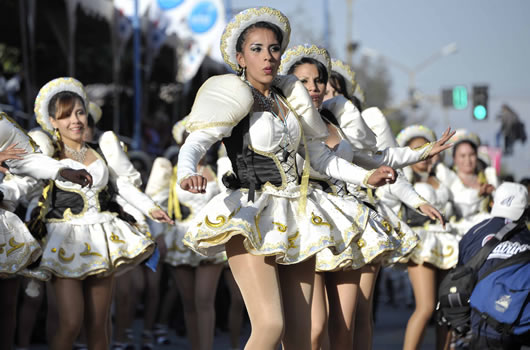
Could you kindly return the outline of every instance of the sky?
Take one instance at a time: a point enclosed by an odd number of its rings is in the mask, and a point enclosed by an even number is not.
[[[399,104],[407,98],[409,75],[392,62],[397,62],[412,70],[448,44],[455,41],[458,52],[437,59],[416,74],[416,87],[425,97],[415,119],[411,116],[409,122],[419,121],[434,129],[439,136],[448,124],[453,128],[467,128],[479,134],[483,142],[495,146],[495,136],[500,127],[500,122],[495,118],[504,102],[512,107],[526,125],[526,130],[529,140],[524,145],[519,142],[515,145],[513,156],[503,158],[503,168],[514,175],[517,180],[525,176],[530,178],[530,70],[528,66],[530,62],[530,1],[518,0],[353,0],[352,28],[347,29],[348,0],[327,0],[329,8],[330,51],[333,57],[346,59],[345,44],[352,38],[360,43],[360,47],[354,56],[354,62],[358,62],[366,48],[378,51],[380,59],[390,58],[385,60],[392,82],[391,91],[393,104]],[[291,22],[294,44],[303,43],[305,33],[309,39],[324,38],[324,0],[228,0],[228,4],[236,11],[255,6],[270,6],[278,9],[287,15]],[[473,121],[470,107],[460,112],[453,109],[444,111],[440,105],[441,89],[463,84],[471,91],[473,85],[489,85],[489,118],[485,121]]]

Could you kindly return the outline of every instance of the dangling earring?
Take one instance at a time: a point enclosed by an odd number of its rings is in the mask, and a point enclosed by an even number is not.
[[[243,67],[242,69],[242,73],[241,77],[243,81],[247,81],[246,74],[246,67]]]

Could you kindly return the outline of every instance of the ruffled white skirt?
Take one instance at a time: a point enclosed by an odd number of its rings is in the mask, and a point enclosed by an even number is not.
[[[43,243],[43,252],[40,264],[36,272],[41,273],[35,276],[45,279],[41,275],[49,278],[53,275],[63,278],[83,279],[91,275],[97,275],[102,277],[124,272],[127,268],[131,268],[148,258],[154,249],[154,243],[135,227],[107,212],[103,212],[91,217],[71,220],[60,222],[50,222],[46,224],[48,233]]]
[[[183,241],[185,234],[188,229],[190,220],[186,220],[185,222],[176,222],[175,225],[167,230],[164,237],[167,249],[167,251],[164,262],[174,267],[181,266],[187,266],[196,267],[202,264],[218,264],[226,262],[226,253],[221,252],[212,256],[206,256],[196,253],[185,245]]]
[[[368,264],[374,264],[379,263],[388,264],[392,264],[398,261],[408,254],[413,249],[417,242],[417,237],[411,229],[405,224],[387,207],[381,204],[377,204],[377,212],[370,209],[370,213],[368,223],[359,238],[353,241],[351,245],[343,252],[337,255],[332,253],[328,248],[317,254],[316,267],[316,272],[328,272],[351,269],[356,270]]]
[[[37,260],[41,253],[41,247],[28,230],[25,224],[20,220],[18,216],[7,210],[0,209],[0,278],[10,277],[19,272],[29,265]]]
[[[370,214],[369,208],[362,204],[336,196],[331,196],[319,190],[309,189],[304,214],[299,214],[299,185],[288,191],[284,190],[281,194],[256,191],[254,202],[248,202],[246,190],[229,191],[217,195],[191,221],[183,243],[200,254],[212,256],[224,250],[224,245],[232,236],[239,235],[245,236],[244,245],[247,251],[254,255],[275,256],[278,264],[295,264],[310,258],[328,247],[332,254],[341,254],[365,230]]]
[[[455,267],[458,261],[458,253],[459,237],[450,231],[450,224],[446,224],[446,230],[440,224],[435,224],[422,227],[415,227],[413,228],[416,234],[420,237],[420,241],[409,256],[409,260],[417,264],[429,263],[439,269],[446,270]]]

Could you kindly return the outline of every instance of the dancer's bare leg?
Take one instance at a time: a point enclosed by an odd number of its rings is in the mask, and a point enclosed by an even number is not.
[[[87,338],[87,343],[89,350],[105,350],[109,349],[109,341],[108,328],[109,312],[112,300],[112,285],[114,280],[113,276],[101,277],[94,276],[87,278],[84,282],[85,323]]]
[[[226,283],[230,292],[230,305],[228,319],[228,326],[230,335],[230,344],[232,349],[240,349],[240,341],[243,319],[244,303],[239,288],[236,283],[232,274],[231,270],[229,268],[224,270],[224,275]]]
[[[330,273],[326,273],[326,286],[329,302],[329,324],[328,329],[331,349],[353,349],[353,343],[357,302],[359,290],[360,276],[360,270],[350,270],[348,271],[339,271]]]
[[[84,308],[85,302],[84,298],[83,281],[81,280],[61,278],[54,278],[51,283],[53,286],[57,311],[57,328],[51,339],[51,350],[71,350],[75,340],[79,333],[83,323],[84,315]]]
[[[426,327],[434,311],[436,294],[435,286],[436,280],[436,269],[431,265],[425,264],[419,265],[410,263],[408,267],[408,272],[414,293],[415,303],[415,309],[408,322],[405,334],[403,350],[407,350],[420,349]]]
[[[354,350],[371,350],[373,341],[373,293],[378,274],[380,269],[380,264],[374,265],[364,265],[359,271],[361,275],[359,284],[360,288],[360,293],[358,294],[358,298],[354,336]]]
[[[315,273],[315,277],[314,286],[311,315],[311,334],[312,350],[320,350],[326,339],[326,333],[328,318],[328,302],[325,287],[325,273]]]
[[[17,331],[17,344],[19,348],[29,348],[31,343],[31,339],[38,313],[41,307],[45,294],[45,283],[27,278],[24,281],[22,285],[23,301],[20,310]],[[25,292],[27,286],[30,281],[38,284],[39,291],[39,295],[35,297],[28,296]]]
[[[285,333],[281,343],[284,350],[307,349],[311,349],[311,309],[315,269],[315,256],[306,261],[291,265],[278,265],[284,310],[285,324]]]
[[[210,350],[213,348],[213,344],[215,331],[215,300],[219,278],[223,269],[223,264],[206,264],[200,266],[196,269],[195,284],[195,303],[197,312],[198,330],[201,350]]]
[[[249,339],[244,350],[277,350],[282,338],[284,327],[284,317],[282,309],[282,300],[277,266],[273,257],[255,256],[247,252],[243,245],[244,236],[235,236],[225,245],[230,267],[240,290],[248,312],[252,329]]]
[[[187,336],[193,350],[197,350],[200,348],[200,344],[195,297],[195,288],[196,268],[189,266],[178,266],[174,268],[174,275],[181,298],[184,315]]]

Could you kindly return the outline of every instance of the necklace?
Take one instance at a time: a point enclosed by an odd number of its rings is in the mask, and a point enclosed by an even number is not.
[[[65,152],[69,154],[70,158],[83,164],[86,157],[86,154],[88,150],[88,147],[83,142],[83,144],[79,151],[76,150],[70,147],[65,143],[64,142]]]
[[[267,111],[273,112],[274,111],[273,107],[275,103],[275,99],[274,101],[272,90],[269,97],[264,95],[259,91],[251,85],[249,83],[255,102],[256,100],[260,108],[261,109]]]

